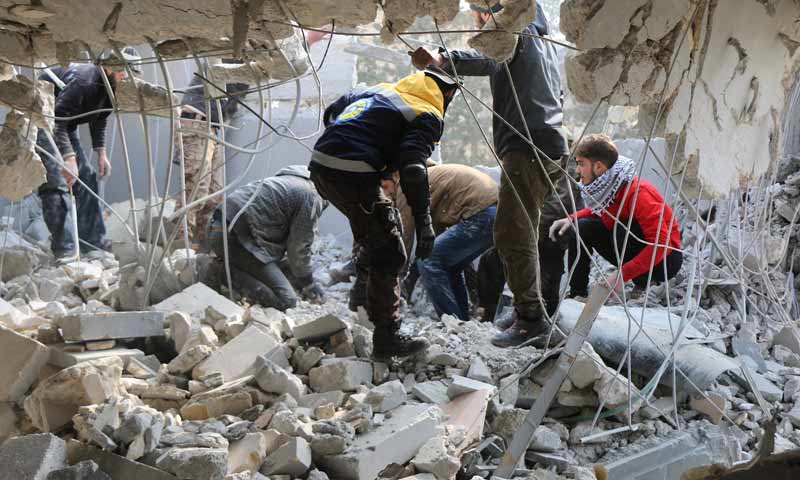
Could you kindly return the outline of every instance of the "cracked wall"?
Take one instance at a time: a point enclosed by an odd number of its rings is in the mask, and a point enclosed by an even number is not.
[[[800,3],[796,0],[743,0],[734,2],[713,0],[566,0],[561,7],[561,30],[582,51],[568,55],[566,65],[567,81],[570,91],[579,101],[590,103],[606,98],[611,105],[642,105],[640,111],[650,116],[642,124],[651,125],[663,93],[664,109],[656,128],[656,134],[665,136],[678,150],[673,173],[677,176],[687,168],[687,190],[715,196],[722,195],[769,171],[780,155],[783,117],[789,89],[800,58],[797,50],[800,40]]]

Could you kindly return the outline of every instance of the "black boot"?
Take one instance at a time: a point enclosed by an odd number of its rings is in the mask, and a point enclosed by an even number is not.
[[[505,330],[494,335],[491,340],[492,345],[503,348],[517,346],[529,340],[545,334],[549,332],[549,324],[542,319],[528,320],[521,318],[517,313],[515,309],[514,312],[510,317],[514,318],[512,325]]]
[[[373,335],[373,359],[378,360],[385,360],[394,357],[407,357],[426,350],[431,344],[423,337],[416,337],[400,333],[397,327],[387,328],[380,328],[377,325]]]
[[[367,279],[362,275],[357,275],[353,285],[350,290],[348,306],[351,311],[357,312],[359,306],[366,307],[367,299]]]

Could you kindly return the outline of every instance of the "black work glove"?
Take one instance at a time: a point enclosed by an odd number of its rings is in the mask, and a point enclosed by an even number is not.
[[[416,248],[415,253],[417,258],[427,258],[431,253],[433,249],[435,238],[435,233],[432,226],[432,220],[429,212],[422,215],[415,216]]]

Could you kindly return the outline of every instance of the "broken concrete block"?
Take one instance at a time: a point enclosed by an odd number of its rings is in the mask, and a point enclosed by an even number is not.
[[[49,433],[42,433],[22,436],[9,439],[0,446],[0,472],[3,478],[20,480],[24,479],[37,480],[46,480],[50,472],[61,469],[65,467],[67,454],[65,441]]]
[[[186,313],[191,317],[198,320],[203,320],[206,316],[208,308],[217,315],[227,318],[232,318],[236,316],[243,317],[245,312],[243,308],[202,283],[195,283],[182,291],[151,307],[151,310],[169,313],[177,311]]]
[[[253,406],[251,395],[245,392],[240,392],[211,398],[206,398],[197,401],[193,400],[181,407],[180,411],[182,418],[190,420],[200,420],[218,417],[225,414],[236,415]]]
[[[328,404],[322,405],[314,409],[314,417],[321,420],[330,419],[335,415],[336,411],[336,407],[332,404]]]
[[[52,132],[54,124],[54,103],[53,84],[43,80],[33,80],[23,75],[16,75],[12,78],[0,81],[0,103],[13,109],[25,112],[33,119],[33,123],[39,128],[45,128]]]
[[[337,390],[350,391],[355,390],[358,386],[370,383],[373,377],[372,364],[363,361],[347,359],[331,361],[313,369],[309,372],[310,385],[316,392],[325,392]]]
[[[786,418],[790,421],[793,426],[800,429],[800,402],[798,402],[790,411],[784,414]]]
[[[601,358],[587,341],[582,347],[568,373],[568,377],[572,384],[579,389],[588,387],[601,378],[605,366]]]
[[[0,402],[16,402],[22,397],[38,378],[40,370],[47,362],[50,356],[48,347],[24,335],[17,333],[6,327],[0,326],[0,351],[4,352],[4,358],[0,365]]]
[[[344,480],[360,480],[377,478],[379,472],[392,463],[404,464],[412,459],[426,441],[436,435],[440,422],[440,412],[438,407],[427,405],[403,405],[394,410],[391,417],[386,419],[382,425],[363,435],[358,436],[344,454],[320,458],[318,463],[332,477]]]
[[[101,470],[107,474],[114,480],[176,480],[173,475],[148,465],[128,459],[122,456],[107,452],[72,439],[67,444],[68,463],[73,464],[83,461],[91,460],[97,463]]]
[[[166,317],[166,322],[169,327],[171,337],[175,343],[175,348],[177,352],[181,352],[189,337],[193,330],[194,330],[200,327],[196,324],[189,315],[183,312],[176,311],[169,313]]]
[[[115,348],[108,350],[77,352],[73,352],[66,344],[50,345],[50,349],[49,364],[64,368],[85,362],[106,358],[115,357],[121,359],[126,367],[130,364],[131,359],[141,359],[145,356],[142,350],[125,348]]]
[[[482,390],[486,390],[495,391],[495,386],[457,375],[453,375],[452,382],[447,389],[447,396],[452,399],[464,394]]]
[[[231,443],[228,449],[228,473],[248,472],[253,473],[257,472],[263,463],[266,456],[267,444],[267,440],[262,432],[257,433],[248,433],[240,440],[235,441]]]
[[[766,401],[771,402],[779,402],[783,396],[783,391],[772,382],[759,373],[753,372],[751,370],[750,375],[754,382],[754,386],[761,394]]]
[[[463,432],[463,435],[451,435],[449,442],[454,448],[454,455],[459,456],[468,448],[474,445],[483,438],[485,420],[491,391],[483,390],[474,393],[462,395],[450,402],[441,406],[442,411],[446,417],[445,426],[449,432]]]
[[[460,468],[460,463],[459,459],[448,454],[446,440],[442,437],[438,436],[428,440],[419,450],[411,462],[416,468],[419,471],[433,474],[437,480],[445,480],[454,479]]]
[[[726,402],[724,397],[717,393],[709,392],[706,394],[708,398],[702,397],[691,397],[689,404],[690,408],[708,417],[713,424],[718,425],[724,416],[726,408]]]
[[[540,452],[552,453],[558,451],[561,446],[561,439],[558,433],[547,427],[541,425],[535,429],[529,448],[529,449]]]
[[[784,326],[773,338],[773,345],[781,345],[790,349],[794,354],[800,354],[800,333],[796,327],[792,326]]]
[[[515,406],[517,402],[519,394],[519,378],[515,375],[510,375],[501,379],[499,388],[500,392],[499,397],[502,404],[510,406]]]
[[[296,400],[300,399],[305,392],[305,386],[298,377],[288,372],[270,360],[264,357],[259,357],[256,362],[256,371],[255,378],[259,386],[263,391],[280,395],[285,394],[289,394]]]
[[[107,399],[122,394],[121,383],[122,361],[114,356],[68,367],[40,382],[31,394],[24,400],[24,407],[34,426],[43,431],[52,431],[70,422],[80,406],[104,403]]]
[[[154,461],[157,468],[171,473],[180,479],[196,479],[223,480],[226,474],[228,462],[228,451],[221,449],[193,448],[172,448]]]
[[[295,326],[292,330],[294,337],[300,342],[313,342],[323,340],[328,338],[340,331],[349,328],[347,324],[337,316],[332,314],[328,314],[309,322]]]
[[[371,389],[367,394],[364,402],[371,406],[374,412],[379,413],[387,412],[401,405],[406,401],[407,393],[402,383],[398,380],[394,380]]]
[[[13,407],[13,403],[7,402],[0,402],[0,445],[8,437],[16,436],[18,433],[17,424],[17,416]]]
[[[32,192],[40,185],[46,181],[44,165],[35,149],[38,128],[30,124],[30,120],[22,112],[14,110],[7,113],[3,127],[0,133],[0,176],[3,180],[0,190],[0,196],[11,202],[19,201]]]
[[[0,298],[0,326],[4,326],[11,329],[18,330],[22,328],[28,316],[15,307],[11,304]]]
[[[600,400],[605,402],[605,406],[610,409],[628,405],[628,382],[627,378],[608,368],[602,374],[602,378],[596,381],[593,388]],[[634,411],[638,410],[642,403],[642,398],[637,387],[632,384],[630,386],[631,404]]]
[[[493,384],[493,381],[491,372],[480,356],[475,356],[472,360],[467,373],[467,378],[489,384]]]
[[[75,315],[69,315],[63,318],[59,322],[64,339],[68,341],[82,341],[148,337],[164,335],[164,312],[155,312],[143,311],[139,312],[116,312],[90,313]]]
[[[298,405],[313,410],[324,405],[331,404],[338,408],[338,407],[342,406],[344,399],[344,392],[334,390],[329,392],[307,394],[298,399]]]
[[[301,476],[307,472],[311,464],[312,458],[310,446],[306,440],[298,437],[294,437],[268,456],[260,471],[263,475],[290,475],[293,477],[297,477]]]
[[[263,327],[256,324],[250,324],[242,333],[214,352],[205,360],[193,369],[193,377],[198,378],[213,372],[221,372],[226,382],[234,380],[253,373],[256,360],[260,356],[269,352],[278,345],[277,340]]]
[[[437,380],[438,381],[429,381],[415,384],[412,390],[412,394],[421,401],[428,403],[439,404],[443,404],[450,401],[448,394],[448,386],[442,382]]]
[[[316,366],[325,355],[322,349],[315,347],[311,347],[304,350],[295,363],[297,368],[297,373],[303,375],[308,374],[309,371]],[[299,351],[299,347],[298,349],[295,351]]]
[[[783,396],[783,401],[788,403],[789,402],[793,402],[796,395],[800,390],[800,377],[796,376],[791,376],[793,377],[789,377],[784,385]]]
[[[513,436],[522,424],[527,413],[526,410],[515,408],[508,408],[500,411],[496,414],[492,424],[492,431],[505,439],[507,443],[511,441]]]
[[[167,367],[169,372],[178,374],[190,371],[201,362],[207,358],[212,352],[212,348],[205,345],[198,345],[183,351],[177,356],[171,360]]]
[[[112,480],[112,478],[103,472],[99,470],[99,466],[93,460],[87,460],[85,461],[79,462],[72,466],[58,470],[53,471],[48,475],[47,480]]]

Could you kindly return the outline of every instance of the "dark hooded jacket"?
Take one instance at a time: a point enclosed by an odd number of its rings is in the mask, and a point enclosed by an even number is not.
[[[54,139],[62,156],[66,156],[74,153],[69,136],[76,137],[76,130],[79,124],[88,123],[92,141],[93,149],[105,147],[105,135],[107,119],[111,112],[111,103],[108,92],[102,77],[105,73],[102,68],[92,64],[70,64],[68,68],[58,67],[50,69],[66,86],[62,89],[55,85],[55,117],[60,118],[81,117],[68,120],[55,120]],[[39,78],[43,80],[56,83],[44,72]],[[113,91],[116,87],[113,78],[108,78]],[[83,115],[96,110],[106,110],[88,115]]]
[[[298,278],[309,277],[313,271],[311,264],[312,246],[315,237],[319,219],[327,203],[317,192],[310,178],[307,166],[295,165],[283,168],[274,176],[250,183],[237,189],[227,199],[227,218],[229,223],[255,193],[254,199],[234,226],[234,231],[240,244],[258,259],[265,263],[280,261],[286,254],[293,275]]]
[[[560,81],[558,56],[553,44],[543,39],[519,34],[515,52],[509,60],[500,63],[483,55],[476,50],[450,51],[450,56],[459,75],[468,76],[489,76],[493,99],[493,109],[524,136],[527,133],[513,93],[515,88],[524,117],[532,136],[534,144],[552,158],[557,158],[568,152],[566,138],[562,126],[562,108],[563,94]],[[493,115],[493,129],[494,145],[499,156],[512,151],[533,152],[528,143],[499,119]],[[523,31],[541,36],[549,35],[549,26],[541,5],[536,3],[536,20]],[[444,58],[443,68],[452,74],[452,67],[446,53],[442,51]],[[509,67],[510,77],[506,71],[505,64]]]

